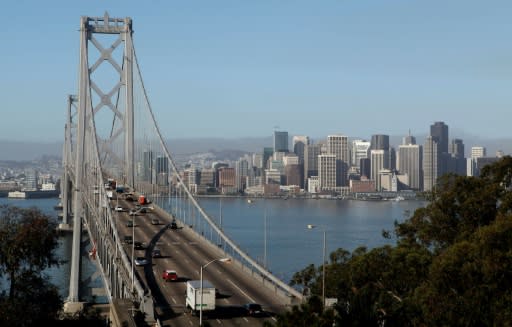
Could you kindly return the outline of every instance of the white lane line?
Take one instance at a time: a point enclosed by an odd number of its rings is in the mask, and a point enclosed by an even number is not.
[[[253,299],[241,289],[233,282],[229,279],[226,280],[228,281],[244,295],[252,302],[257,302]]]
[[[250,322],[249,321],[247,318],[243,317],[243,318],[246,322]]]
[[[217,271],[218,274],[222,274],[222,273],[218,268]]]
[[[176,304],[177,304],[177,302],[174,297],[171,297],[172,301]],[[200,301],[200,303],[201,303],[201,302]]]
[[[272,320],[277,321],[277,319],[276,318],[272,316],[271,318]]]
[[[218,319],[216,319],[216,320],[218,324],[222,324],[222,322]]]
[[[193,324],[191,320],[189,320],[189,323],[192,327],[193,325]]]

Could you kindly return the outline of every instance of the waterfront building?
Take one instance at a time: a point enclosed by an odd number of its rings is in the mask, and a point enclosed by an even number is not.
[[[26,169],[25,172],[24,189],[27,190],[37,190],[38,188],[38,183],[37,185],[38,178],[38,174],[37,170],[33,169]]]
[[[310,177],[309,177],[307,182],[308,188],[308,192],[312,194],[320,192],[320,182],[318,176],[312,176]]]
[[[273,138],[273,148],[274,152],[289,152],[288,141],[288,132],[284,131],[274,131]]]
[[[389,169],[389,150],[380,149],[376,150],[370,150],[371,170],[371,177],[370,175],[371,180],[375,181],[376,190],[379,191],[381,190],[381,187],[379,175],[380,171],[384,169]]]
[[[238,191],[236,187],[236,173],[235,168],[231,167],[223,167],[218,170],[219,182],[219,189],[222,194],[226,194],[235,193]]]
[[[348,164],[350,159],[349,154],[348,137],[343,135],[327,135],[327,154],[335,155],[336,159],[336,186],[347,186],[347,180]]]
[[[437,182],[438,175],[439,159],[439,155],[438,144],[432,136],[428,136],[425,141],[423,153],[423,173],[424,179],[423,183],[424,191],[432,191],[435,186]]]
[[[365,178],[360,179],[362,180],[350,180],[350,191],[354,193],[362,192],[365,193],[371,192],[375,192],[376,187],[375,185],[375,181]]]
[[[359,171],[361,178],[365,178],[370,179],[371,177],[371,158],[362,158],[364,159],[360,159]]]
[[[242,158],[235,162],[236,183],[235,187],[236,186],[237,190],[242,192],[245,188],[246,184],[246,177],[248,176],[249,172],[249,164],[247,160]]]
[[[318,176],[318,157],[321,153],[321,144],[310,144],[306,146],[304,155],[305,159],[304,164],[304,177],[306,183],[310,177],[314,176]]]
[[[274,168],[270,168],[265,170],[265,184],[274,184],[281,185],[281,182],[282,174],[280,170]]]
[[[369,155],[369,151],[371,146],[371,142],[364,140],[354,140],[352,142],[351,161],[351,165],[359,167],[360,165],[361,159],[367,159]]]
[[[408,175],[408,180],[407,187],[413,190],[419,191],[423,189],[422,160],[422,146],[415,144],[409,144],[405,145],[399,145],[398,165],[399,173]]]
[[[321,191],[328,190],[335,190],[337,185],[336,184],[336,175],[337,169],[336,165],[337,161],[336,155],[331,154],[318,155],[318,175],[320,187]]]

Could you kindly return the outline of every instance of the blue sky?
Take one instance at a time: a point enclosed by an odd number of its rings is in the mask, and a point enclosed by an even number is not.
[[[0,17],[3,26],[0,30],[0,106],[3,117],[0,121],[0,140],[58,141],[63,139],[67,95],[77,93],[80,16],[102,16],[106,10],[113,17],[129,17],[133,18],[134,42],[146,89],[163,135],[168,138],[211,137],[232,138],[270,136],[276,126],[292,135],[307,135],[316,138],[336,133],[368,138],[373,134],[405,135],[409,129],[416,135],[428,133],[430,124],[442,120],[450,126],[450,138],[465,133],[485,138],[509,137],[512,114],[512,1],[433,0],[427,1],[397,0],[275,1],[165,1],[34,1],[19,0],[3,3]]]

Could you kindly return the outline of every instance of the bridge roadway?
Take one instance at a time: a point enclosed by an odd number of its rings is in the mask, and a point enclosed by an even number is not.
[[[147,246],[143,249],[134,250],[133,257],[144,256],[149,260],[149,264],[145,266],[135,266],[135,274],[145,289],[150,290],[155,302],[156,316],[164,326],[199,326],[199,317],[189,313],[185,306],[186,280],[200,280],[200,267],[214,259],[221,258],[225,256],[221,250],[201,238],[188,226],[184,226],[178,223],[178,229],[167,228],[171,218],[156,214],[156,210],[148,210],[147,212],[136,216],[129,216],[128,212],[114,212],[117,227],[121,235],[134,235],[134,241],[144,242]],[[241,270],[238,261],[232,264],[218,262],[214,262],[203,269],[203,279],[208,280],[216,287],[219,293],[216,302],[216,310],[212,312],[203,312],[203,322],[207,321],[213,326],[261,326],[266,319],[275,323],[275,314],[284,312],[289,307],[285,304],[289,300],[265,286]],[[248,317],[243,310],[242,305],[249,302],[255,302],[261,304],[265,312],[261,317]],[[162,272],[166,269],[176,270],[179,278],[178,282],[165,282],[162,278]],[[111,208],[118,204],[128,210],[134,207],[137,202],[128,202],[124,200],[111,200]],[[162,258],[151,258],[152,248],[161,249]],[[124,248],[128,257],[132,258],[132,244],[125,244]],[[160,225],[152,225],[151,220],[154,216],[159,219]],[[127,222],[134,218],[135,227],[127,227]]]

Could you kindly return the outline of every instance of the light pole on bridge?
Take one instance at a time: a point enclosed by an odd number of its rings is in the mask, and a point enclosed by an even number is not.
[[[307,227],[309,229],[313,229],[319,227],[322,229],[323,235],[323,249],[322,254],[323,252],[322,261],[322,301],[324,309],[325,307],[325,278],[326,274],[325,270],[326,264],[326,226],[322,225],[316,225],[308,224]]]
[[[203,299],[203,271],[206,267],[212,263],[217,261],[225,263],[231,262],[231,258],[218,258],[210,261],[200,267],[200,307],[199,312],[200,310],[199,322],[199,326],[202,326],[202,317]]]

